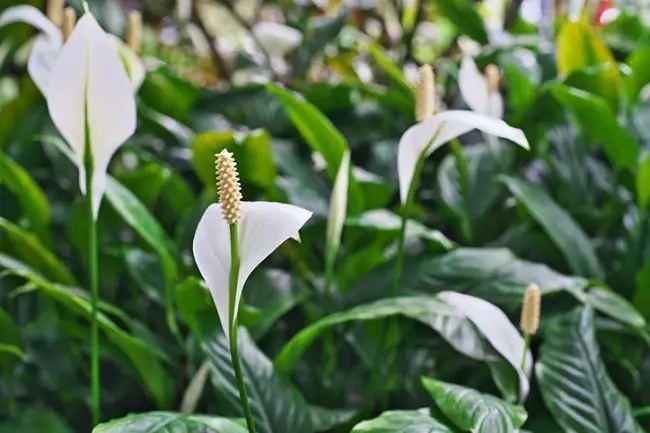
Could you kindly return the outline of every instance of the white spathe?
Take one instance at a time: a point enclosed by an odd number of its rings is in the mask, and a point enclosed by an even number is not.
[[[273,22],[259,22],[253,26],[252,31],[255,36],[264,49],[269,55],[272,68],[279,74],[283,74],[287,72],[288,67],[284,59],[287,54],[292,51],[302,43],[303,39],[303,34],[298,30],[294,28]],[[247,41],[249,51],[256,52],[256,48],[252,40]],[[256,55],[261,56],[261,52]]]
[[[298,239],[298,231],[311,216],[311,212],[299,207],[287,204],[268,202],[242,202],[242,217],[238,225],[240,264],[234,314],[236,319],[244,285],[255,268],[284,242],[290,238]],[[218,313],[221,325],[229,342],[231,319],[229,313],[230,298],[229,293],[229,277],[231,265],[229,225],[222,216],[220,205],[212,204],[206,210],[198,224],[193,241],[193,254],[198,268],[209,288]]]
[[[467,105],[475,112],[502,119],[504,110],[502,97],[497,90],[489,93],[487,79],[478,69],[473,59],[469,56],[463,56],[459,73],[458,80],[460,92]]]
[[[327,247],[337,250],[340,243],[341,236],[347,212],[348,193],[350,169],[350,151],[346,150],[340,163],[330,201],[330,206],[326,233]]]
[[[524,148],[529,149],[528,142],[522,130],[510,126],[500,119],[469,111],[451,110],[435,114],[409,128],[401,138],[398,147],[398,172],[400,191],[400,196],[402,203],[406,203],[407,198],[417,162],[421,154],[425,152],[424,157],[427,157],[442,145],[459,136],[476,129],[492,135],[510,140]]]
[[[55,125],[73,151],[79,172],[79,181],[82,194],[86,195],[86,169],[84,163],[86,144],[86,126],[89,141],[88,148],[91,153],[94,167],[92,177],[92,205],[95,218],[97,217],[102,198],[105,191],[108,165],[113,154],[134,132],[136,127],[136,103],[127,73],[121,61],[116,47],[91,14],[86,13],[80,20],[54,62],[49,79],[49,89],[46,96],[49,113]]]
[[[14,23],[23,22],[31,25],[41,32],[36,38],[30,53],[27,66],[30,76],[41,92],[46,98],[49,85],[50,75],[54,63],[63,45],[63,37],[60,29],[38,9],[29,5],[21,5],[9,8],[0,15],[0,27]],[[125,67],[128,71],[132,84],[133,90],[137,92],[144,79],[146,70],[142,61],[125,43],[113,35],[108,35],[118,45]]]

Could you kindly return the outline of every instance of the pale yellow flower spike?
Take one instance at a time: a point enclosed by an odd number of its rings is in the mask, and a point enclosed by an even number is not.
[[[61,27],[63,19],[64,0],[47,0],[47,16],[57,27]]]
[[[501,74],[499,68],[493,64],[489,64],[485,70],[485,76],[487,84],[488,94],[491,94],[498,91],[500,84],[501,78]]]
[[[534,284],[530,284],[527,288],[524,297],[521,315],[520,327],[523,332],[529,335],[534,335],[537,331],[539,327],[541,310],[541,291],[538,285]]]
[[[242,198],[238,172],[236,167],[236,163],[231,154],[225,149],[216,155],[216,172],[219,201],[224,219],[229,224],[237,224],[241,218],[241,200]]]
[[[76,24],[77,18],[76,13],[74,9],[70,7],[66,7],[64,11],[63,18],[62,29],[62,33],[64,41],[67,41],[73,30]]]
[[[128,22],[126,32],[126,42],[129,47],[134,53],[139,54],[141,49],[142,39],[142,16],[140,11],[133,11],[129,13]]]
[[[435,108],[434,93],[434,74],[430,65],[426,64],[419,68],[419,80],[416,89],[416,118],[418,122],[423,120],[432,115]]]

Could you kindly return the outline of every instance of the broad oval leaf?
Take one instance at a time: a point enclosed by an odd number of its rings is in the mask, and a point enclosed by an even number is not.
[[[423,377],[422,382],[424,387],[431,395],[439,409],[461,430],[476,433],[486,432],[495,433],[516,433],[526,420],[528,415],[523,407],[510,404],[490,395],[480,393],[470,388],[454,385]]]
[[[148,412],[150,413],[135,414],[98,425],[92,431],[92,433],[130,433],[134,432],[143,433],[246,433],[247,429],[238,421],[222,417],[202,415],[187,415],[179,413],[167,412]]]
[[[375,419],[364,421],[354,427],[351,433],[452,433],[453,430],[437,421],[428,414],[426,410],[400,410],[385,412]]]
[[[13,417],[9,421],[0,424],[0,433],[41,433],[45,432],[50,433],[73,433],[73,431],[59,415],[47,407],[39,405],[35,405],[21,410]]]
[[[553,201],[551,197],[540,188],[536,186],[517,178],[505,176],[502,179],[517,199],[530,213],[533,217],[543,228],[560,250],[573,272],[582,276],[596,278],[602,278],[604,274],[602,267],[588,237],[568,213]]]
[[[259,350],[246,332],[242,330],[239,334],[239,353],[241,360],[244,379],[246,386],[256,428],[259,433],[297,432],[304,433],[314,433],[309,407],[298,391],[275,372],[271,361]],[[231,359],[228,342],[222,333],[217,338],[204,342],[203,347],[212,368],[211,382],[228,404],[228,409],[236,415],[243,415],[239,396],[238,387]]]
[[[580,307],[566,315],[549,327],[540,350],[540,356],[535,370],[541,392],[547,406],[557,422],[567,432],[600,432],[605,433],[640,432],[644,431],[636,424],[628,399],[616,387],[607,373],[600,355],[600,351],[595,335],[593,310],[589,307]]]

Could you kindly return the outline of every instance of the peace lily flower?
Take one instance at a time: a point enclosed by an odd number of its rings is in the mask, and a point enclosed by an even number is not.
[[[503,118],[503,100],[498,90],[500,79],[500,73],[498,69],[495,65],[491,64],[485,69],[485,74],[481,74],[471,56],[464,56],[462,60],[458,79],[460,91],[463,98],[467,104],[473,111],[490,116],[499,118]]]
[[[444,111],[436,113],[431,112],[425,113],[419,108],[417,113],[419,122],[408,129],[401,138],[398,147],[398,172],[400,191],[400,196],[402,203],[407,204],[416,169],[421,159],[429,156],[438,148],[457,137],[476,129],[495,136],[505,138],[527,149],[529,145],[524,133],[519,129],[511,127],[502,120],[489,116],[469,111],[456,110]],[[422,89],[433,89],[433,74],[426,72],[426,66],[421,73],[421,79],[418,86]],[[415,107],[429,107],[433,110],[434,105],[432,101],[417,101]],[[434,98],[434,95],[427,91],[417,91],[421,98]]]
[[[50,87],[50,83],[53,66],[64,44],[64,35],[58,24],[52,21],[38,9],[29,5],[22,5],[9,8],[0,15],[0,27],[17,22],[23,22],[29,24],[38,29],[41,33],[36,37],[28,59],[27,68],[31,78],[45,97]],[[133,91],[137,91],[144,80],[145,70],[143,63],[135,53],[117,37],[103,33],[116,44],[121,58],[130,78]],[[70,26],[71,11],[62,16],[64,10],[59,11],[51,11],[51,13],[61,17],[62,25]]]
[[[87,174],[86,161],[92,161],[91,196],[93,213],[96,220],[105,189],[108,165],[113,153],[135,132],[136,122],[136,105],[130,82],[115,45],[108,37],[91,14],[87,12],[78,23],[67,42],[63,46],[52,64],[48,80],[49,91],[45,94],[50,115],[55,125],[69,145],[74,155],[74,161],[79,171],[79,183],[82,194],[86,195],[87,190],[86,178]]]
[[[251,30],[269,56],[271,64],[271,68],[277,73],[281,75],[287,73],[288,66],[285,60],[285,56],[299,45],[303,39],[302,33],[297,29],[273,22],[258,22]],[[262,55],[254,45],[252,40],[247,40],[247,44],[249,51],[254,52],[259,59]]]
[[[244,285],[255,268],[284,242],[290,238],[298,240],[298,231],[313,214],[309,211],[293,205],[269,202],[253,202],[241,201],[239,177],[232,155],[225,150],[217,156],[217,172],[219,196],[219,204],[212,204],[206,210],[198,224],[193,241],[193,254],[198,268],[209,288],[216,307],[221,325],[229,342],[231,338],[231,331],[236,333],[235,325]],[[231,245],[228,234],[234,224],[238,234],[239,269],[234,300],[229,292],[229,280],[232,267]],[[230,314],[230,303],[234,301],[233,314]]]
[[[340,245],[340,241],[347,212],[348,193],[350,169],[350,151],[346,150],[341,161],[336,177],[335,182],[330,201],[330,208],[327,223],[326,235],[327,255],[327,262],[328,266],[332,266]]]

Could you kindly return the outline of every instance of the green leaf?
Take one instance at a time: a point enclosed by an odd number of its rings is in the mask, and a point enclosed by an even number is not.
[[[174,394],[174,380],[162,365],[161,359],[165,359],[165,355],[157,351],[142,340],[133,336],[122,329],[100,310],[98,317],[99,328],[107,339],[122,351],[131,362],[141,381],[157,404],[162,407],[167,407],[171,405]],[[77,295],[73,289],[53,284],[26,270],[13,269],[12,273],[29,281],[44,294],[64,307],[71,313],[82,316],[90,320],[92,309],[91,304],[88,298]]]
[[[506,346],[514,352],[518,351],[523,355],[523,347],[511,348],[507,340],[512,333],[506,330],[500,336],[498,332],[504,330],[493,327],[478,328],[472,320],[479,311],[470,312],[471,318],[453,304],[460,304],[451,293],[444,292],[436,296],[400,297],[382,300],[330,315],[310,325],[302,330],[286,343],[274,361],[276,370],[288,378],[304,351],[308,349],[318,336],[333,326],[349,322],[375,320],[397,315],[403,316],[422,323],[438,333],[443,338],[456,350],[473,359],[488,362],[488,366],[492,368],[498,385],[505,387],[509,368],[501,358],[499,354]],[[493,309],[485,308],[482,312],[486,318],[495,318]],[[515,385],[515,389],[506,389],[510,395],[518,393]],[[497,316],[499,326],[509,326]],[[496,351],[490,344],[497,344]],[[516,371],[510,370],[514,376]]]
[[[626,60],[627,65],[631,68],[631,73],[626,77],[627,79],[628,90],[630,101],[633,102],[637,99],[641,91],[646,84],[650,83],[650,47],[645,44],[639,44]]]
[[[294,73],[299,76],[303,76],[308,70],[312,60],[316,56],[322,53],[323,49],[336,38],[346,24],[348,17],[348,11],[342,7],[340,12],[336,14],[329,14],[317,16],[308,21],[304,35],[304,40],[294,53],[295,63],[295,69]]]
[[[43,245],[36,236],[26,231],[20,227],[5,219],[0,216],[0,229],[4,233],[12,255],[23,261],[52,281],[69,285],[78,285],[68,268],[49,250]]]
[[[600,287],[593,287],[587,292],[586,302],[594,308],[604,314],[609,316],[614,319],[633,328],[643,332],[646,326],[646,321],[637,309],[627,300],[618,294],[606,288]]]
[[[640,164],[636,182],[637,182],[637,203],[641,211],[646,210],[650,210],[650,153],[647,153]]]
[[[478,12],[474,7],[473,1],[467,0],[456,0],[452,1],[442,0],[435,0],[434,2],[437,12],[444,16],[456,26],[462,34],[464,34],[481,44],[489,44],[488,36],[482,19]]]
[[[414,113],[414,107],[415,89],[407,80],[403,72],[390,57],[388,57],[384,49],[376,42],[366,37],[360,36],[359,38],[360,50],[366,50],[380,69],[382,70],[403,94],[409,97],[409,102],[411,106],[410,114]]]
[[[209,190],[216,193],[215,165],[215,155],[225,149],[233,153],[242,181],[250,183],[265,190],[272,189],[276,176],[276,167],[269,134],[261,129],[244,134],[228,131],[214,131],[197,134],[191,145],[192,149],[192,164],[198,176]]]
[[[527,414],[523,406],[516,406],[489,395],[480,393],[472,389],[435,380],[422,376],[422,384],[431,395],[439,409],[459,428],[463,431],[478,433],[484,432],[497,433],[517,433],[527,418]]]
[[[26,357],[21,348],[23,345],[20,330],[9,315],[0,307],[0,372],[4,375],[7,380],[11,380],[14,368],[21,361],[26,361]]]
[[[582,276],[594,278],[602,278],[604,274],[602,266],[588,237],[566,211],[556,204],[550,196],[539,187],[517,178],[504,176],[502,179],[517,199],[528,211],[537,222],[546,232],[560,250],[573,272]]]
[[[605,369],[595,335],[593,310],[589,307],[581,307],[566,315],[549,327],[544,336],[544,342],[541,347],[539,360],[536,366],[536,374],[541,392],[547,406],[555,419],[562,427],[564,431],[615,433],[644,431],[635,423],[629,401],[615,386]]]
[[[209,289],[203,280],[193,276],[191,276],[175,287],[175,298],[179,313],[188,325],[192,332],[201,339],[213,334],[221,328],[215,306],[210,293]]]
[[[179,335],[173,308],[173,289],[178,277],[178,270],[172,245],[163,229],[152,215],[146,208],[132,193],[109,175],[107,181],[106,196],[114,208],[127,223],[144,239],[160,258],[165,283],[166,313],[167,323],[170,329],[175,335]]]
[[[565,75],[572,71],[589,66],[599,66],[605,64],[616,64],[613,56],[603,40],[597,32],[585,19],[575,21],[567,21],[562,27],[557,38],[557,67],[558,71],[561,75]]]
[[[576,119],[583,133],[594,142],[602,144],[607,155],[613,165],[620,169],[627,168],[632,168],[636,166],[639,149],[639,145],[630,134],[618,121],[614,112],[607,102],[599,96],[559,83],[553,83],[546,86],[554,97],[570,111]]]
[[[73,433],[73,431],[60,416],[50,409],[40,405],[36,405],[19,411],[12,419],[5,423],[0,424],[0,433]]]
[[[51,235],[49,231],[49,227],[51,219],[51,208],[46,195],[40,187],[29,174],[26,170],[6,155],[0,153],[0,184],[4,184],[16,197],[21,205],[29,222],[30,226],[43,242],[47,244],[51,243]]]
[[[356,415],[358,411],[342,409],[330,409],[312,405],[309,407],[311,420],[315,432],[322,432],[329,431],[340,425],[350,422]]]
[[[454,431],[437,421],[428,414],[426,410],[400,410],[398,411],[388,411],[383,413],[378,417],[374,419],[362,422],[354,427],[351,433],[451,433]]]
[[[92,433],[206,433],[246,433],[247,429],[241,425],[241,422],[222,417],[201,415],[188,415],[179,413],[167,412],[148,412],[150,413],[135,414],[98,425],[92,431]]]
[[[322,113],[308,101],[292,92],[270,83],[266,89],[277,98],[283,105],[295,126],[314,152],[321,153],[327,165],[327,172],[332,182],[336,177],[337,171],[344,156],[345,151],[349,149],[346,139]],[[363,208],[363,198],[360,193],[359,186],[352,175],[349,181],[350,199],[349,204],[351,213],[359,213]]]
[[[403,293],[414,292],[433,294],[446,290],[451,290],[469,294],[487,300],[511,311],[520,308],[526,286],[532,281],[539,285],[544,296],[565,290],[573,294],[581,294],[588,281],[579,277],[569,277],[556,272],[545,265],[519,259],[506,249],[478,248],[458,248],[444,255],[412,257],[405,261],[401,289]],[[388,263],[381,268],[370,273],[353,288],[347,305],[381,298],[388,292],[388,287],[393,270],[393,263]]]
[[[308,405],[297,390],[275,373],[271,362],[254,344],[246,332],[242,330],[239,335],[240,353],[244,379],[246,386],[256,428],[259,433],[295,432],[306,433],[314,432]],[[225,398],[231,411],[238,415],[243,415],[240,401],[237,383],[232,365],[228,343],[222,333],[220,336],[204,343],[203,347],[212,368],[212,382],[219,393]]]

